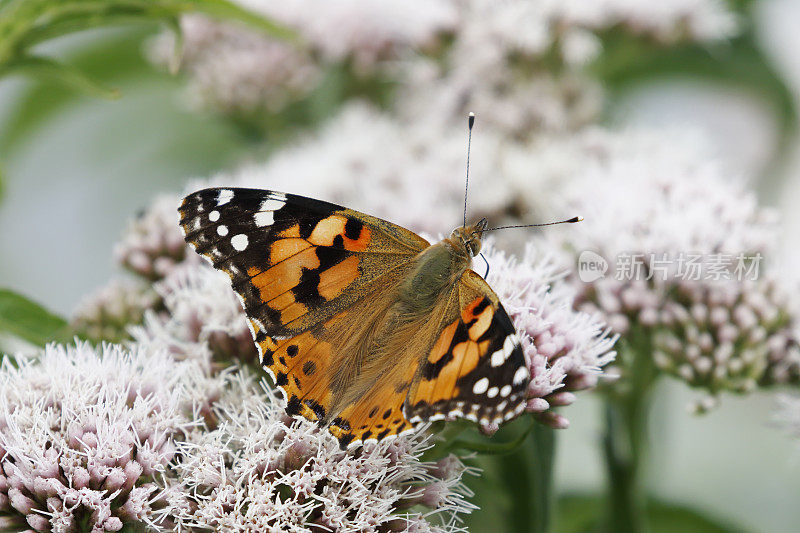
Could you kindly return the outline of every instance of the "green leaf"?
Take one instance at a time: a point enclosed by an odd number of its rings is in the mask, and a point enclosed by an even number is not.
[[[187,0],[189,1],[165,2],[166,5],[181,6],[182,12],[199,12],[217,18],[236,20],[243,22],[275,38],[292,41],[298,38],[295,31],[265,17],[225,0]]]
[[[652,498],[648,502],[646,514],[648,519],[649,533],[672,533],[678,531],[697,533],[746,533],[745,529],[705,514],[688,506]],[[602,527],[606,503],[603,495],[591,494],[571,494],[560,498],[557,505],[554,533],[598,533],[608,531]]]
[[[481,510],[466,517],[465,524],[468,531],[492,531],[496,533],[542,533],[551,531],[549,523],[552,519],[553,488],[552,471],[555,455],[555,430],[536,421],[530,426],[533,416],[527,415],[504,426],[490,439],[510,443],[523,436],[524,440],[513,452],[500,455],[480,455],[464,458],[466,463],[479,468],[482,472],[480,476],[464,478],[465,483],[475,494],[472,500],[480,505]],[[467,433],[478,432],[471,428]]]
[[[183,59],[184,49],[184,34],[180,24],[180,19],[177,17],[171,17],[166,22],[167,27],[173,32],[175,40],[172,58],[169,60],[169,64],[168,66],[170,74],[174,75],[178,74]]]
[[[169,22],[186,13],[202,13],[214,18],[236,20],[275,38],[286,40],[295,40],[297,36],[295,32],[269,19],[224,0],[194,0],[179,2],[168,0],[157,1],[147,0],[97,0],[91,1],[80,0],[54,4],[42,13],[36,23],[19,39],[18,46],[24,49],[44,41],[78,31],[99,27],[141,22],[154,21]]]
[[[10,334],[38,346],[44,346],[47,342],[56,341],[64,341],[70,338],[69,328],[65,319],[52,313],[36,303],[19,294],[7,289],[0,289],[0,332]]]
[[[57,2],[46,0],[0,0],[0,76],[22,72],[38,77],[49,77],[98,96],[116,98],[118,93],[103,86],[73,67],[68,67],[50,59],[34,56],[30,51],[35,45],[66,35],[89,29],[127,24],[160,22],[173,23],[181,15],[189,13],[200,13],[215,18],[239,21],[270,36],[296,42],[298,33],[276,22],[227,0],[68,0]]]
[[[59,63],[48,58],[36,56],[22,56],[7,63],[0,71],[0,75],[7,74],[24,73],[52,79],[64,84],[93,95],[108,99],[115,99],[121,96],[119,91],[105,86],[89,77],[75,67]]]
[[[92,79],[102,79],[111,84],[121,84],[130,79],[144,79],[148,76],[167,77],[151,67],[140,52],[145,40],[157,26],[149,28],[128,28],[112,31],[100,36],[89,44],[77,48],[68,54],[69,63],[75,66],[79,71],[87,73]],[[0,130],[0,153],[10,154],[17,145],[25,142],[28,137],[36,132],[39,127],[84,96],[83,92],[63,90],[63,86],[50,79],[40,79],[23,87]]]
[[[465,439],[459,438],[455,439],[446,445],[446,451],[453,453],[458,453],[459,451],[474,452],[483,455],[504,455],[514,452],[524,443],[528,436],[534,428],[536,421],[530,416],[529,426],[522,433],[515,437],[507,440],[489,439],[485,438],[478,440],[469,438]]]

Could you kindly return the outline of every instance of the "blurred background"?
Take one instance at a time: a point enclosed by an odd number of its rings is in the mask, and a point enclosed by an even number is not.
[[[332,81],[315,88],[314,109],[295,122],[287,112],[270,122],[243,118],[244,114],[201,103],[191,91],[192,74],[185,69],[173,76],[164,62],[164,41],[170,34],[161,23],[142,23],[85,31],[44,42],[37,52],[73,66],[103,85],[120,90],[120,99],[106,99],[36,77],[4,77],[0,83],[0,283],[37,301],[59,314],[69,316],[82,298],[118,272],[112,252],[129,221],[149,205],[160,192],[179,193],[190,179],[203,178],[252,162],[260,162],[303,129],[310,129],[334,115],[345,98]],[[689,42],[654,50],[620,52],[607,44],[594,71],[605,94],[598,122],[611,128],[666,127],[702,132],[727,170],[745,177],[763,204],[778,208],[783,219],[780,238],[789,249],[797,244],[800,213],[800,142],[795,134],[796,111],[800,100],[800,4],[797,0],[733,1],[719,8],[736,16],[737,28],[725,42],[708,48]],[[774,532],[797,531],[800,520],[800,446],[775,424],[774,395],[756,392],[746,397],[726,396],[720,407],[699,418],[685,409],[694,394],[679,381],[662,381],[654,410],[652,463],[645,474],[653,491],[671,501],[686,503],[744,531]],[[571,421],[571,429],[560,432],[555,479],[559,494],[596,489],[603,485],[603,470],[597,444],[600,433],[599,403],[589,394],[563,411]],[[455,128],[455,139],[442,139],[442,145],[465,145],[463,131]],[[463,179],[460,172],[446,177],[459,190]],[[399,79],[399,84],[427,83],[410,76]],[[476,107],[479,127],[487,111]]]

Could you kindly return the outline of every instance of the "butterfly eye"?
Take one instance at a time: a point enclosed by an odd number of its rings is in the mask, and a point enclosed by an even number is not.
[[[480,252],[481,244],[481,240],[480,242],[479,235],[474,234],[473,232],[473,236],[479,237],[477,238],[473,238],[469,240],[466,244],[471,256],[474,257]]]

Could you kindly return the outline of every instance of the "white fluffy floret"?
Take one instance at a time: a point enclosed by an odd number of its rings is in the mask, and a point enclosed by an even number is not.
[[[178,448],[184,459],[177,469],[182,490],[172,503],[178,525],[185,530],[221,530],[237,532],[326,530],[375,532],[394,531],[459,531],[458,515],[473,509],[465,499],[471,492],[460,482],[466,468],[452,456],[437,463],[420,462],[420,454],[431,445],[421,433],[367,446],[355,453],[340,451],[338,442],[328,431],[310,422],[287,417],[276,394],[268,388],[258,387],[244,373],[233,376],[227,396],[217,406],[219,427]],[[428,508],[426,512],[411,509],[416,505]]]
[[[564,270],[558,265],[553,256],[536,250],[530,245],[520,259],[497,250],[490,242],[484,245],[483,253],[490,266],[487,281],[498,295],[520,336],[531,375],[531,381],[528,393],[528,410],[535,413],[543,421],[557,428],[567,427],[568,421],[564,416],[550,411],[550,407],[568,404],[575,400],[571,392],[594,387],[602,375],[602,368],[615,358],[613,347],[616,340],[603,321],[600,314],[577,311],[573,308],[575,292],[563,282]]]
[[[73,531],[83,523],[93,532],[118,531],[128,523],[155,527],[168,524],[159,511],[165,507],[163,478],[176,454],[175,440],[195,425],[194,410],[210,396],[216,385],[205,378],[196,365],[175,362],[164,353],[107,345],[97,350],[85,343],[74,347],[48,346],[39,359],[5,358],[0,369],[0,508],[7,526],[28,527],[36,531]]]

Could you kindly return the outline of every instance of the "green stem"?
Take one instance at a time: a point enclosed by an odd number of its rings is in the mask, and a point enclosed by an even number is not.
[[[625,376],[606,400],[605,413],[606,425],[603,446],[606,463],[609,501],[606,531],[623,533],[643,533],[647,531],[646,510],[647,491],[644,480],[644,466],[646,462],[649,443],[648,436],[648,425],[651,403],[650,398],[656,375],[649,343],[632,343],[621,347],[620,354],[625,365]]]
[[[555,431],[551,428],[543,425],[537,424],[531,436],[534,444],[534,472],[532,497],[533,495],[534,520],[530,531],[534,532],[545,533],[549,531],[554,501],[553,481],[552,477],[555,454]]]
[[[555,450],[555,439],[554,430],[537,422],[526,438],[524,444],[513,453],[497,457],[502,478],[507,481],[507,488],[511,503],[507,518],[507,532],[549,533],[553,502],[552,473]]]

